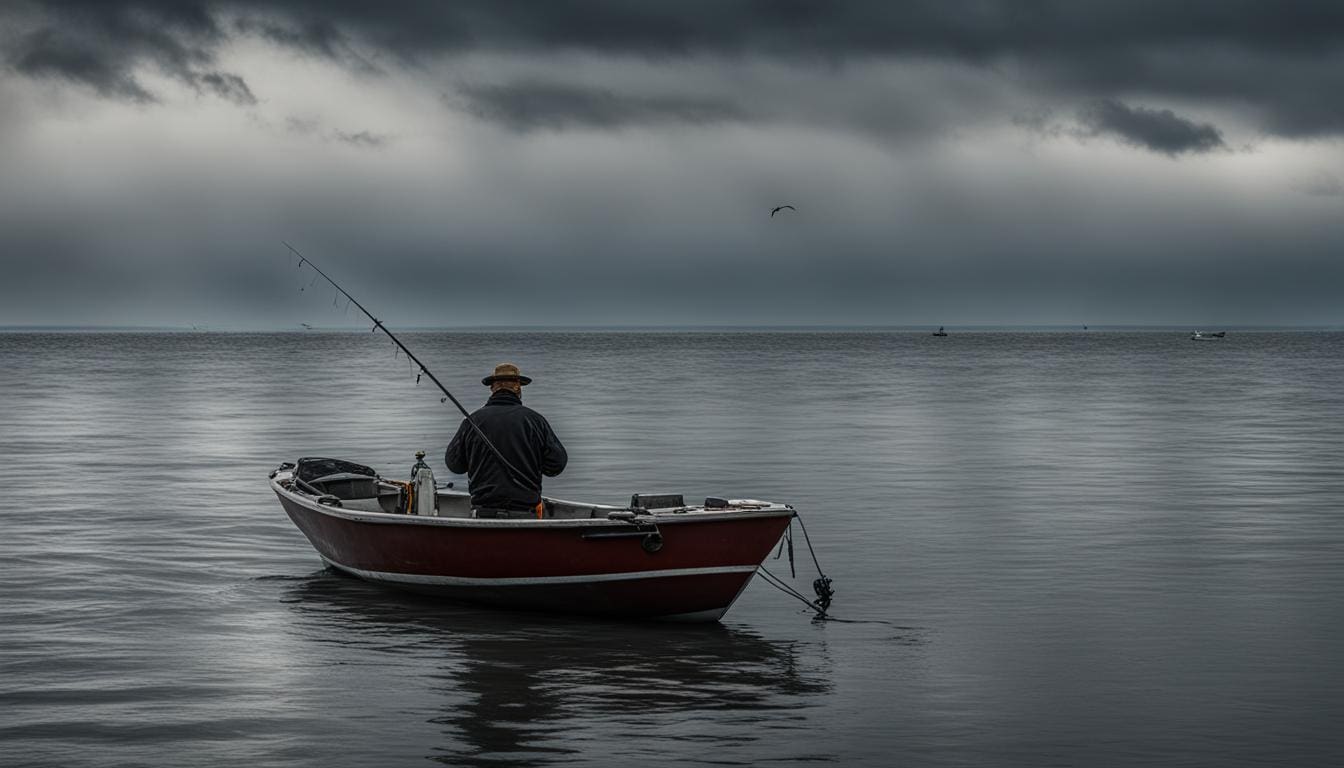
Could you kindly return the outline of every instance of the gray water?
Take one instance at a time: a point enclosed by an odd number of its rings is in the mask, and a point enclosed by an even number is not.
[[[470,406],[484,400],[478,379],[499,360],[514,360],[536,379],[525,400],[547,415],[571,451],[570,469],[546,487],[556,497],[622,503],[635,490],[787,500],[800,510],[838,594],[835,615],[858,622],[812,623],[800,605],[756,580],[719,626],[671,626],[496,612],[401,595],[327,572],[267,489],[266,471],[301,454],[346,457],[402,477],[420,448],[439,458],[458,420],[379,335],[361,334],[0,334],[0,765],[23,765],[540,765],[805,764],[884,765],[1324,765],[1344,761],[1344,563],[1344,333],[1234,333],[1221,343],[1193,343],[1180,333],[848,333],[496,333],[411,333],[406,340]],[[807,591],[814,569],[800,559],[797,585]]]

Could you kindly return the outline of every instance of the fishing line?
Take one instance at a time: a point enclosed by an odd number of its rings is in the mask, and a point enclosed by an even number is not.
[[[460,402],[424,364],[387,327],[347,291],[338,284],[315,264],[290,244],[282,240],[286,248],[294,254],[300,257],[300,264],[306,262],[317,274],[314,278],[314,283],[319,276],[328,282],[356,308],[373,323],[371,332],[383,331],[401,351],[407,355],[413,366],[418,365],[421,372],[417,375],[417,384],[422,376],[427,376],[462,415],[475,434],[510,474],[525,487],[539,491],[539,486],[511,463],[489,439],[475,422],[470,418],[470,414]]]

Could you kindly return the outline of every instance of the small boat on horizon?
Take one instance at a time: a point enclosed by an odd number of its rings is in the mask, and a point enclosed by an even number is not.
[[[694,622],[717,622],[738,598],[798,513],[789,505],[758,500],[706,498],[703,504],[685,504],[681,495],[634,495],[630,508],[544,498],[538,517],[526,519],[475,518],[468,493],[432,485],[434,499],[416,498],[417,483],[383,479],[367,466],[334,459],[308,458],[284,463],[270,473],[270,485],[290,519],[308,539],[324,563],[339,571],[377,584],[501,608]]]
[[[1196,330],[1191,336],[1191,340],[1204,340],[1208,341],[1221,339],[1225,338],[1226,332],[1222,331],[1214,333],[1206,333]]]
[[[938,330],[930,335],[937,337],[944,337],[948,336],[943,326],[940,326]]]

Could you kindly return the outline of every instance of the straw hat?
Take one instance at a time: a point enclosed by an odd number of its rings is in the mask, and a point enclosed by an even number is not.
[[[514,380],[518,381],[520,385],[527,385],[531,383],[532,379],[521,374],[519,369],[516,365],[509,363],[500,363],[495,368],[493,374],[482,379],[484,385],[489,386],[497,381],[503,381]]]

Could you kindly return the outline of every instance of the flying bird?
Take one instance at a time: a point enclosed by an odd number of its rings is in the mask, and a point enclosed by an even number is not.
[[[771,214],[772,219],[776,213],[785,208],[796,211],[796,209],[791,205],[782,205],[776,207],[772,209]]]
[[[306,323],[301,323],[299,324],[307,330],[312,330],[312,326]]]

